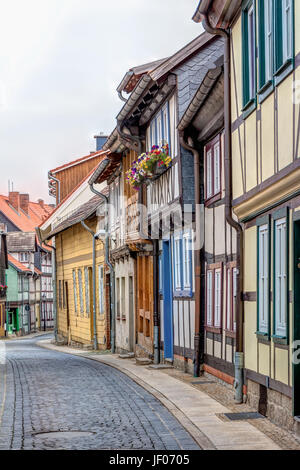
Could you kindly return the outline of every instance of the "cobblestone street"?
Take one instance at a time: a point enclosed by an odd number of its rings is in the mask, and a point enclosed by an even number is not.
[[[192,438],[179,423],[159,401],[128,377],[112,367],[81,357],[77,357],[38,347],[39,338],[26,339],[0,342],[0,449],[115,449],[190,450],[199,448]]]

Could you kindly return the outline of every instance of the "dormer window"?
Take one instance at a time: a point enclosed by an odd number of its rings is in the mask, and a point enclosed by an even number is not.
[[[22,252],[20,253],[19,254],[19,261],[24,263],[29,261],[29,253],[27,252]]]

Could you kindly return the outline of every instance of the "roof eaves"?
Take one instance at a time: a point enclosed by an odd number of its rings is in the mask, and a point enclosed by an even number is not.
[[[147,75],[142,76],[135,88],[132,92],[129,98],[119,113],[117,117],[117,121],[121,122],[125,120],[145,91],[151,82],[151,78],[148,73]]]
[[[218,80],[222,73],[223,67],[216,67],[216,68],[208,70],[199,88],[191,102],[188,107],[185,113],[182,117],[177,127],[179,132],[186,129],[202,106],[215,84]]]

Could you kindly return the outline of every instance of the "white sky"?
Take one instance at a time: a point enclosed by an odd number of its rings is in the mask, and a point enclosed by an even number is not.
[[[100,132],[110,133],[115,125],[115,117],[122,105],[115,90],[127,70],[131,67],[171,55],[201,33],[201,27],[192,22],[191,18],[198,4],[197,0],[0,0],[0,194],[7,194],[9,179],[14,181],[14,191],[29,192],[32,201],[40,197],[53,204],[54,200],[48,196],[47,175],[48,170],[64,163],[88,154],[95,149],[94,135]]]

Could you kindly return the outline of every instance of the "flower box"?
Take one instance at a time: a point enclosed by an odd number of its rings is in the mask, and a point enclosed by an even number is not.
[[[168,143],[160,147],[154,145],[150,152],[144,153],[138,157],[138,159],[133,163],[131,168],[126,174],[127,179],[129,183],[134,189],[139,190],[143,184],[149,184],[152,180],[157,178],[169,168],[171,163],[171,158],[169,155],[169,150]]]

